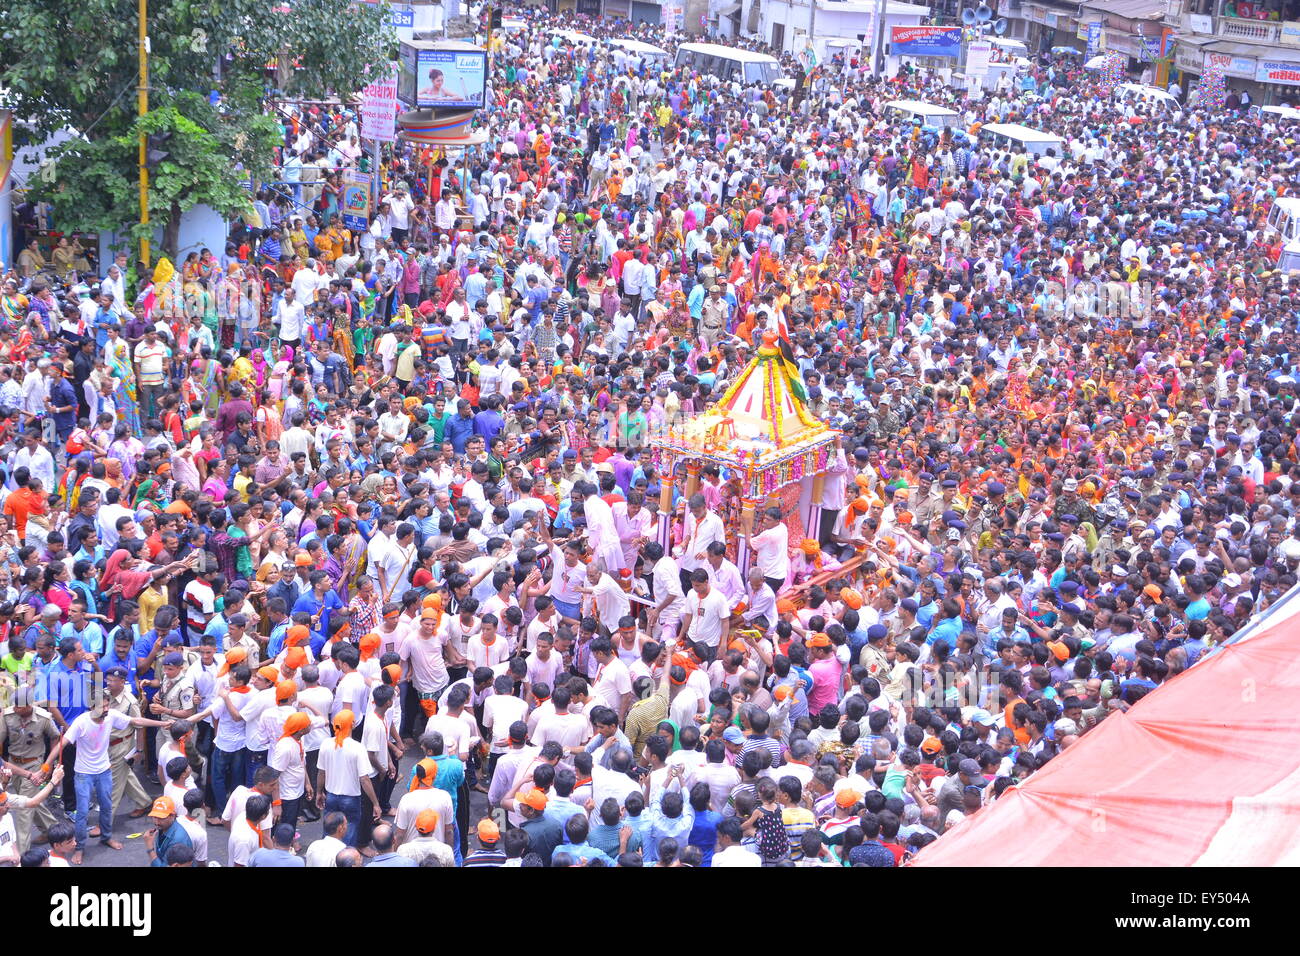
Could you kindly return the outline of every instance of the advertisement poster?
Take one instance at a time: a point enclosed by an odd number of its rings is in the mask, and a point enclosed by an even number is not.
[[[890,56],[923,56],[957,58],[960,54],[962,28],[957,26],[891,26]]]
[[[1087,23],[1087,42],[1086,55],[1092,56],[1100,52],[1102,29],[1102,24],[1098,22]]]
[[[368,228],[371,209],[372,178],[370,174],[354,169],[346,171],[341,204],[342,222],[345,228],[356,231],[363,231]]]
[[[970,44],[967,49],[967,58],[965,70],[966,74],[971,77],[984,77],[987,73],[991,55],[992,45],[989,41],[978,41]]]
[[[361,101],[361,138],[383,142],[391,142],[395,141],[396,123],[396,116],[398,109],[397,86],[397,72],[395,67],[388,77],[371,83],[363,91]]]
[[[402,101],[419,108],[478,109],[484,106],[486,67],[486,53],[481,50],[452,50],[422,49],[403,43],[400,47],[400,70],[398,84],[398,96]]]

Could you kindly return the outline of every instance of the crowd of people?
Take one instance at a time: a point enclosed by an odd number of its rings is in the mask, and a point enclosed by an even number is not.
[[[1189,104],[1175,111],[1113,99],[1077,57],[1047,55],[977,98],[910,67],[884,77],[838,57],[787,84],[748,86],[552,34],[575,21],[540,16],[494,41],[485,148],[462,161],[400,145],[382,157],[383,198],[365,231],[340,221],[338,171],[366,160],[349,110],[319,105],[286,114],[281,185],[263,190],[225,250],[143,268],[120,256],[103,277],[6,270],[0,337],[0,439],[6,446],[0,540],[0,671],[7,681],[1,726],[0,863],[114,865],[125,819],[147,817],[146,855],[157,866],[895,866],[961,827],[1093,730],[1215,650],[1295,584],[1300,558],[1294,299],[1265,218],[1296,172],[1295,132],[1270,117]],[[742,539],[735,474],[662,472],[649,440],[714,403],[766,341],[788,345],[811,413],[841,432],[827,469],[818,528],[770,506]],[[1034,155],[978,135],[992,121],[1016,121],[1061,135],[1061,147]],[[961,121],[943,130],[903,121],[883,104],[904,97],[952,107]],[[616,23],[578,23],[592,34],[628,35]],[[225,854],[207,852],[215,828],[225,829]]]

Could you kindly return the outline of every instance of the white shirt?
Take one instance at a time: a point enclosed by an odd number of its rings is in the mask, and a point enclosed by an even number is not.
[[[721,519],[717,514],[707,511],[703,518],[697,521],[693,513],[688,513],[685,524],[685,532],[679,562],[681,569],[687,571],[693,571],[705,565],[705,559],[695,555],[706,553],[708,545],[716,541],[725,543],[725,529]]]
[[[337,854],[347,846],[343,841],[331,836],[326,836],[310,844],[304,856],[306,867],[335,868]]]
[[[623,714],[622,701],[623,695],[632,693],[631,676],[626,665],[615,656],[607,663],[601,666],[597,676],[593,690],[596,696],[600,697],[603,703],[618,714]]]
[[[711,588],[708,593],[702,600],[693,588],[686,600],[685,613],[691,617],[688,635],[692,641],[702,642],[711,647],[716,647],[720,641],[722,622],[730,618],[730,608],[725,598],[717,588]]]
[[[431,787],[409,792],[402,796],[398,804],[394,824],[398,831],[408,834],[411,840],[420,835],[415,829],[416,819],[423,810],[432,809],[438,816],[438,825],[430,834],[445,843],[449,843],[447,828],[455,818],[451,797],[448,792],[436,787]]]
[[[361,743],[349,737],[345,739],[341,749],[336,742],[332,737],[321,745],[317,766],[324,771],[326,792],[341,796],[361,796],[360,777],[371,775],[372,769],[367,752]]]
[[[280,324],[280,336],[282,340],[296,341],[301,339],[303,329],[305,321],[305,308],[302,302],[297,300],[295,292],[295,300],[291,302],[282,298],[276,309],[275,320]]]
[[[788,529],[783,523],[751,537],[751,544],[756,552],[757,566],[764,577],[784,580],[789,574]]]
[[[75,745],[77,749],[74,767],[75,773],[98,774],[111,770],[108,754],[110,737],[114,731],[125,730],[131,726],[131,719],[120,712],[109,709],[103,722],[96,722],[89,711],[83,713],[74,720],[64,735],[65,745]]]

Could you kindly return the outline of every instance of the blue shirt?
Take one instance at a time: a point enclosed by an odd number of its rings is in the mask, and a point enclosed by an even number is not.
[[[305,612],[313,616],[320,614],[318,629],[323,634],[328,634],[331,614],[337,610],[343,609],[345,606],[334,590],[326,590],[324,597],[320,599],[316,598],[314,591],[309,591],[298,598],[292,609],[292,613]]]
[[[467,442],[474,432],[475,420],[473,416],[466,417],[458,414],[446,420],[444,431],[444,440],[451,443],[456,454],[464,454]]]
[[[417,867],[418,863],[414,859],[395,853],[388,853],[376,856],[365,865],[368,867]],[[299,865],[304,865],[300,859]]]
[[[110,645],[110,650],[100,657],[101,669],[106,670],[112,667],[123,667],[127,672],[126,684],[134,693],[137,688],[137,671],[138,661],[134,650],[128,651],[126,658],[122,660],[116,656]]]
[[[156,854],[155,858],[150,863],[150,867],[167,867],[167,852],[174,846],[188,847],[193,851],[193,843],[187,831],[177,820],[170,827],[159,835],[155,844]]]
[[[63,625],[60,635],[60,639],[71,637],[80,641],[84,650],[102,657],[106,648],[105,634],[99,624],[93,621],[86,621],[82,630],[78,631],[70,622]]]
[[[61,658],[49,670],[44,694],[40,694],[40,688],[38,683],[38,697],[50,701],[58,708],[67,724],[71,724],[76,717],[87,711],[90,700],[90,683],[92,668],[84,662],[79,662],[75,668],[68,668]]]
[[[588,843],[578,844],[563,843],[555,847],[551,857],[552,863],[557,853],[567,853],[576,858],[584,860],[600,859],[612,866],[616,864],[616,860],[603,851],[592,846]]]

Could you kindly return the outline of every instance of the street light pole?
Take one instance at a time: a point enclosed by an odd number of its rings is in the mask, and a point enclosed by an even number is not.
[[[148,113],[148,68],[149,42],[147,30],[147,0],[138,0],[138,51],[139,69],[137,97],[137,113],[140,120]],[[144,227],[149,225],[149,214],[148,191],[149,178],[147,165],[148,155],[148,134],[141,128],[138,143],[140,224]],[[147,266],[150,262],[150,241],[146,230],[141,230],[139,259]]]
[[[884,21],[886,9],[886,0],[877,0],[876,27],[873,48],[872,75],[883,75],[883,61]]]

